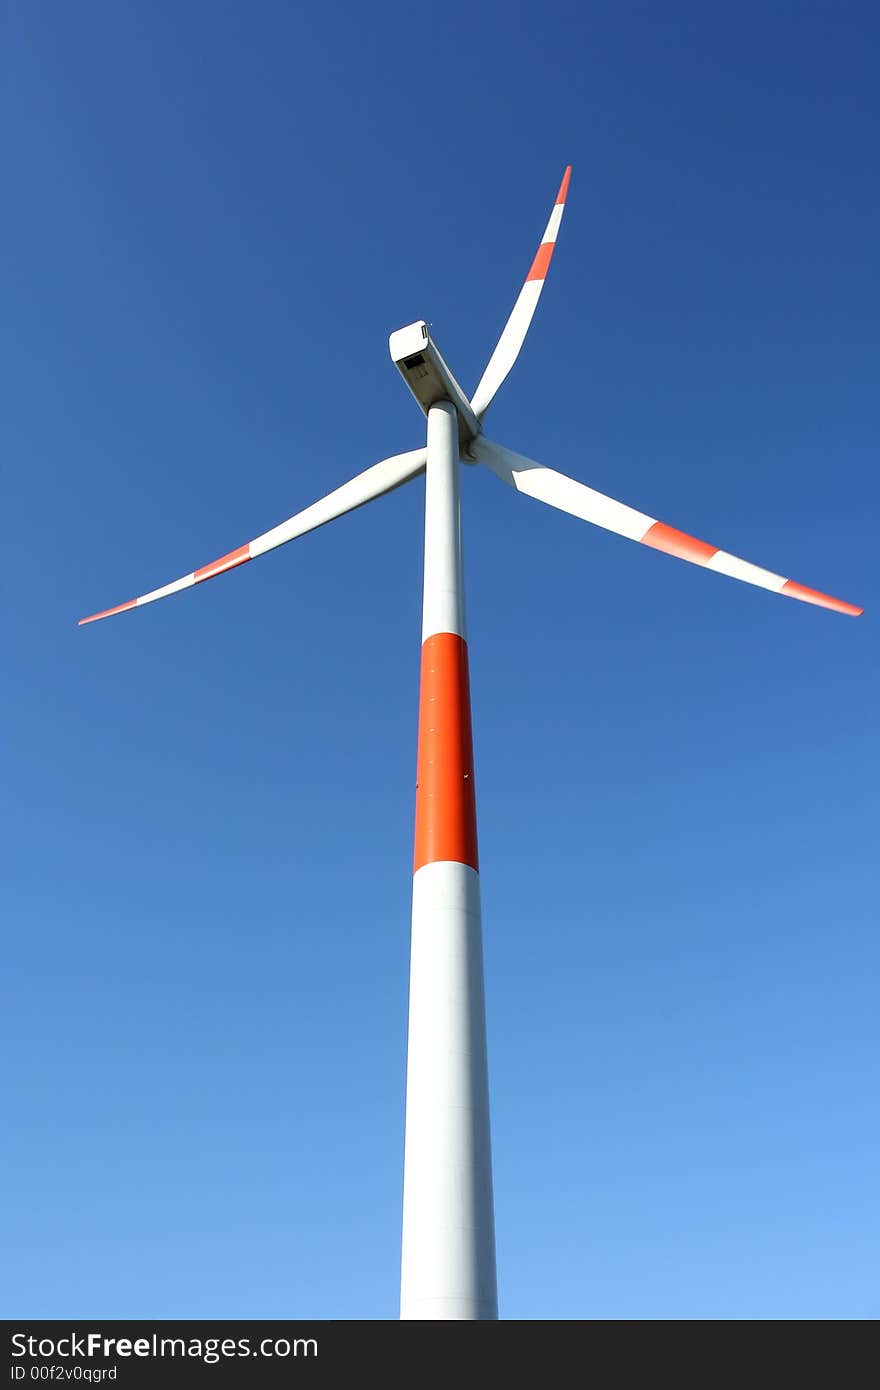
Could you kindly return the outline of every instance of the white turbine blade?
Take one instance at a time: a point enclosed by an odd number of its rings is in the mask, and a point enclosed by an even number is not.
[[[80,626],[163,598],[223,573],[284,544],[337,518],[398,487],[424,470],[427,450],[421,448],[380,461],[331,493],[255,539],[209,564],[173,582],[127,602],[79,620]]]
[[[497,391],[509,373],[521,349],[542,291],[557,237],[566,199],[572,168],[567,165],[549,221],[527,277],[472,399],[471,406],[477,417],[482,418]]]
[[[471,446],[473,454],[512,487],[560,510],[610,531],[706,568],[775,592],[842,613],[857,616],[863,612],[862,608],[804,586],[752,564],[667,525],[566,476],[493,443],[481,435]]]

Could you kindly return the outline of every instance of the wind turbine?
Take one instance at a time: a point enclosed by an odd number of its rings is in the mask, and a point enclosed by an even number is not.
[[[307,533],[426,472],[422,648],[417,770],[406,1108],[400,1317],[406,1319],[496,1319],[497,1301],[478,855],[460,521],[459,463],[484,465],[513,488],[594,525],[736,579],[844,614],[859,615],[862,609],[744,561],[485,438],[484,415],[520,352],[544,285],[564,210],[571,172],[568,166],[530,271],[471,400],[454,378],[423,320],[401,329],[389,337],[391,356],[427,418],[426,446],[385,459],[273,529],[194,572],[139,597],[81,620],[86,624],[163,598],[223,573]]]

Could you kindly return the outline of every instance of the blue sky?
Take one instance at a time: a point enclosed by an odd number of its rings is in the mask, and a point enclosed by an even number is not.
[[[615,4],[307,7],[280,4],[17,5],[7,18],[6,585],[5,1051],[8,1129],[2,1305],[7,1317],[395,1317],[397,1305],[423,501],[420,483],[192,593],[81,631],[75,619],[165,582],[248,540],[386,454],[421,444],[424,423],[387,357],[388,332],[425,316],[463,385],[475,385],[529,265],[566,162],[575,167],[559,248],[526,347],[491,412],[489,433],[504,443],[748,559],[866,607],[858,621],[774,597],[600,532],[467,472],[463,493],[486,954],[500,1295],[505,1318],[877,1316],[877,622],[878,130],[877,7],[857,4]]]

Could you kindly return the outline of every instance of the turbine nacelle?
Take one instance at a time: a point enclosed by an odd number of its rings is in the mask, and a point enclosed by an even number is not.
[[[418,321],[391,333],[389,340],[389,348],[392,359],[425,415],[433,405],[445,400],[450,401],[457,410],[460,446],[463,452],[481,431],[481,426],[465,393],[455,379],[433,339],[425,321]]]

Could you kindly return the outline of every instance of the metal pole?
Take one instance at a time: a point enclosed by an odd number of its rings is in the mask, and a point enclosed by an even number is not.
[[[401,1319],[497,1319],[497,1302],[482,947],[470,705],[461,561],[458,422],[453,404],[441,401],[428,412],[423,620],[409,1013],[401,1287]]]

